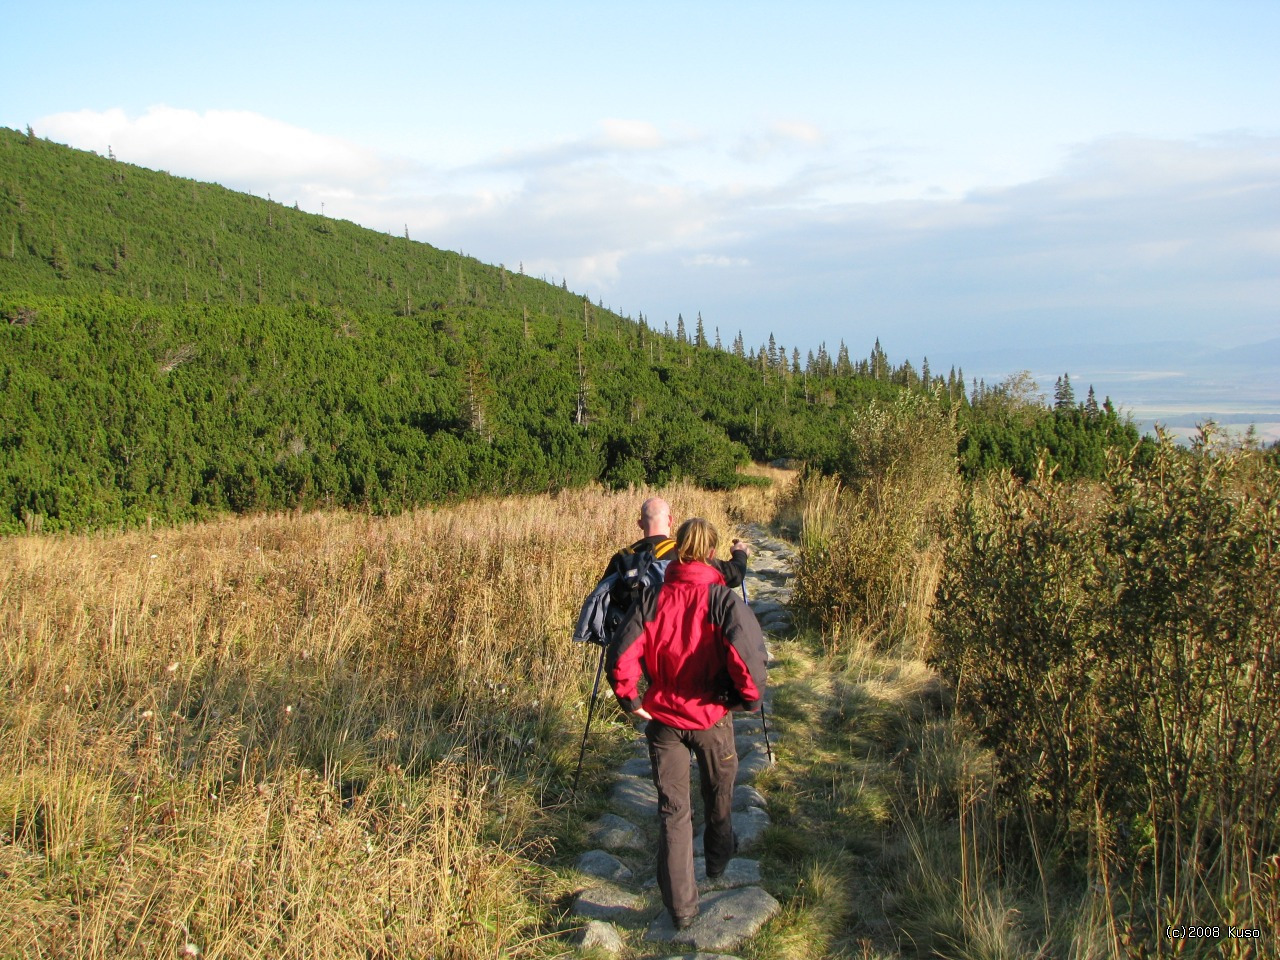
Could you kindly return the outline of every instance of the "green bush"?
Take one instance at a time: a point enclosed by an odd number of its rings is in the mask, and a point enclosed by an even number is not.
[[[1255,451],[1224,448],[1205,433],[1188,451],[1163,438],[1149,460],[1116,460],[1103,489],[1057,481],[1045,469],[1025,485],[1009,477],[973,495],[956,514],[954,538],[938,594],[936,663],[954,684],[959,708],[994,752],[1006,798],[1033,811],[1059,838],[1088,851],[1091,871],[1138,934],[1145,937],[1181,916],[1206,922],[1273,923],[1278,909],[1275,887],[1263,880],[1280,852],[1280,686],[1280,552],[1280,470]]]
[[[937,567],[937,529],[960,490],[955,458],[956,428],[952,415],[931,396],[904,392],[888,403],[874,400],[856,415],[835,460],[835,478],[811,475],[804,480],[800,494],[808,503],[802,535],[804,547],[793,599],[829,633],[853,632],[888,641],[923,642]]]

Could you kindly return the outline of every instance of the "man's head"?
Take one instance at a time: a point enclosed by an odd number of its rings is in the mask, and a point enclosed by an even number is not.
[[[666,501],[658,497],[653,497],[644,501],[641,507],[638,525],[643,532],[645,537],[656,536],[670,536],[670,526],[671,520],[670,507]]]
[[[718,532],[710,522],[702,518],[695,517],[685,521],[679,528],[676,538],[678,556],[682,563],[695,561],[706,562],[714,556],[718,543]]]

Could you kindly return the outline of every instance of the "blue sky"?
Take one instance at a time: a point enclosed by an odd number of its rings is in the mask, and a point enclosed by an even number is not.
[[[549,278],[659,324],[701,312],[710,329],[807,348],[844,341],[861,356],[878,336],[889,354],[995,378],[1026,366],[1050,386],[1057,371],[1100,385],[1141,415],[1186,401],[1194,408],[1280,416],[1275,349],[1242,349],[1280,336],[1280,2],[941,3],[450,3],[49,3],[8,9],[0,123],[143,165],[226,185],[415,238]]]

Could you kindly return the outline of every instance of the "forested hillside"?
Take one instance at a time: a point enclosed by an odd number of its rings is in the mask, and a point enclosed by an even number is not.
[[[960,421],[962,463],[970,474],[1006,466],[1028,473],[1042,445],[1070,470],[1090,472],[1102,448],[1137,440],[1112,411],[1069,404],[1054,411],[998,388],[980,390],[985,403],[969,405],[962,372],[941,377],[907,363],[892,367],[877,343],[867,360],[851,361],[844,343],[836,353],[768,342],[752,348],[697,320],[628,318],[559,285],[410,240],[55,144],[28,133],[0,131],[0,530],[57,529],[194,518],[215,512],[330,504],[385,511],[472,494],[554,489],[599,480],[614,485],[688,478],[713,487],[736,482],[735,467],[748,458],[796,457],[830,467],[842,456],[853,415],[875,397],[888,400],[904,390],[928,395]]]

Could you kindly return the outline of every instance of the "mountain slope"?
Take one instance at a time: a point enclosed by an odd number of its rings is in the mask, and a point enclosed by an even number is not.
[[[576,486],[594,479],[620,484],[687,477],[712,486],[735,482],[734,467],[749,456],[819,455],[865,397],[896,392],[888,382],[800,373],[779,357],[744,358],[648,330],[566,289],[436,248],[0,129],[0,239],[0,358],[0,529],[61,528],[201,516],[211,512],[331,504],[386,510],[467,495]]]

